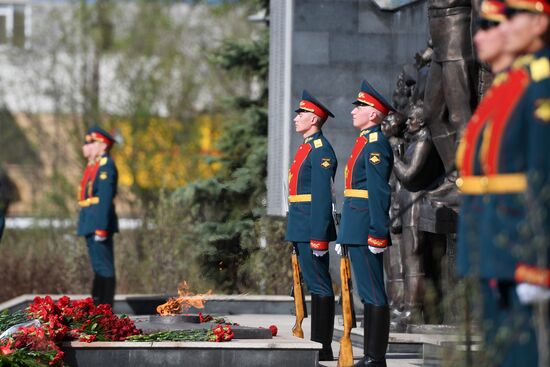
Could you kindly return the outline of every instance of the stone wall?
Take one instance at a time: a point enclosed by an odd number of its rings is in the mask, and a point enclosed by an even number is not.
[[[285,215],[285,185],[290,159],[303,139],[293,131],[293,112],[301,96],[302,89],[306,89],[327,105],[337,117],[327,122],[323,131],[334,147],[339,161],[336,183],[337,203],[339,208],[342,203],[343,181],[343,168],[357,133],[352,126],[350,112],[361,82],[365,78],[389,100],[399,73],[405,64],[414,62],[415,53],[425,48],[428,38],[427,6],[425,1],[413,3],[392,12],[380,10],[371,0],[281,0],[271,2],[271,21],[270,78],[268,184],[268,213],[274,215]]]

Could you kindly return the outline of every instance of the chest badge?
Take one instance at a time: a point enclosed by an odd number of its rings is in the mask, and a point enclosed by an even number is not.
[[[106,180],[108,176],[107,172],[101,172],[100,175],[100,179],[102,180]]]
[[[327,169],[331,167],[331,159],[329,158],[322,158],[321,164],[320,164],[323,168]]]
[[[380,153],[370,153],[369,157],[369,161],[374,165],[376,165],[380,163],[381,162]]]

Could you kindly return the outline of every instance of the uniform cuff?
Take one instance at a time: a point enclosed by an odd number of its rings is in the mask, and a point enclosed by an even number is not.
[[[527,283],[541,286],[545,287],[550,288],[550,269],[546,268],[541,268],[525,264],[520,264],[516,266],[514,278],[517,283]]]
[[[102,237],[106,237],[108,236],[108,232],[105,230],[96,230],[95,233],[95,235]]]
[[[380,238],[368,235],[368,245],[374,247],[383,248],[387,247],[388,243],[388,239],[386,238]]]
[[[312,250],[323,251],[328,250],[329,241],[325,241],[311,240],[310,242],[310,246]]]

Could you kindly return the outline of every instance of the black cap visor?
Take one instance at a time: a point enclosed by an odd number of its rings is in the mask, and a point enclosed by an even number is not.
[[[477,20],[477,25],[479,29],[483,30],[487,30],[494,27],[498,26],[501,23],[494,21],[489,20],[482,18],[481,18]]]

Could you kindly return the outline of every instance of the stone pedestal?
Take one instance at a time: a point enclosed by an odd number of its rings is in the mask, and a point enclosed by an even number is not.
[[[235,340],[225,343],[203,342],[96,342],[92,343],[74,342],[64,344],[65,361],[69,366],[88,367],[131,367],[135,366],[146,367],[159,367],[180,366],[205,367],[218,366],[231,367],[254,366],[284,366],[293,367],[316,366],[318,362],[318,352],[321,348],[321,344],[293,337],[276,337],[272,340]]]

